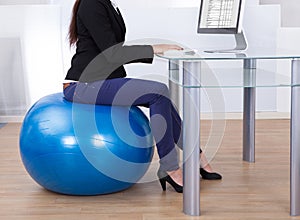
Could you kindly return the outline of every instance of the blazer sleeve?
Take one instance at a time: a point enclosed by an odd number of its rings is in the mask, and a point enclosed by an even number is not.
[[[97,46],[108,62],[114,65],[123,65],[123,64],[135,62],[152,63],[154,54],[152,46],[148,45],[139,45],[125,46],[123,42],[117,42],[117,35],[122,33],[116,33],[112,26],[112,22],[118,22],[111,19],[111,13],[116,13],[109,6],[106,1],[102,0],[85,0],[81,2],[81,4],[78,13],[79,18],[83,24],[84,24]]]

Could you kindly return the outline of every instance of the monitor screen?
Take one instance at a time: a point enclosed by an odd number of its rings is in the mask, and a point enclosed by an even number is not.
[[[198,33],[204,33],[217,34],[215,33],[224,34],[235,34],[239,32],[239,25],[241,17],[242,3],[243,0],[201,0],[198,27]]]

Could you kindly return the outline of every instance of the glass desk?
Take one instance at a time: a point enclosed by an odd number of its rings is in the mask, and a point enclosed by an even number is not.
[[[252,49],[241,53],[198,53],[191,55],[179,52],[173,53],[167,53],[158,57],[168,60],[169,64],[169,81],[171,98],[175,97],[182,96],[183,136],[183,180],[184,184],[183,195],[183,213],[196,216],[200,215],[200,181],[199,177],[200,117],[200,90],[203,88],[221,88],[232,87],[243,88],[244,95],[243,132],[243,160],[250,162],[255,162],[255,96],[257,87],[277,87],[286,86],[291,87],[291,104],[290,127],[290,214],[293,216],[300,215],[300,114],[298,113],[300,106],[300,52],[283,51],[280,55],[262,48]],[[237,80],[231,78],[217,83],[213,80],[204,80],[206,74],[201,72],[201,65],[206,62],[213,61],[223,62],[232,60],[239,60],[243,62],[243,66],[239,74],[241,79]],[[256,68],[258,60],[288,60],[291,64],[291,80],[283,82],[281,80],[277,81],[276,77],[271,80],[257,80],[263,72],[261,72]],[[268,73],[274,75],[275,73]]]

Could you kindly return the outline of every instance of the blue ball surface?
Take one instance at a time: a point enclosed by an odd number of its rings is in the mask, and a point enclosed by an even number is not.
[[[153,139],[148,119],[138,107],[91,105],[68,102],[63,97],[62,92],[44,97],[35,103],[27,113],[22,124],[20,135],[20,152],[23,164],[30,175],[36,182],[48,190],[63,194],[78,195],[95,195],[112,193],[127,189],[141,179],[148,169],[152,159],[154,150],[153,145]]]

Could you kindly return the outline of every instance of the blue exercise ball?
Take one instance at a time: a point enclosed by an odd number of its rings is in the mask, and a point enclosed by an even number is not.
[[[64,98],[62,92],[43,97],[32,106],[25,116],[20,133],[20,152],[23,164],[30,175],[38,184],[47,189],[59,193],[73,195],[96,195],[112,193],[127,189],[141,179],[148,169],[152,159],[154,150],[153,145],[153,139],[148,119],[138,107],[93,105],[68,102]]]

